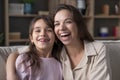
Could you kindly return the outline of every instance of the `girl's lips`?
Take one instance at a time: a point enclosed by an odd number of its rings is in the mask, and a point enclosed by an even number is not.
[[[51,40],[47,38],[41,38],[37,40],[41,42],[47,42]]]

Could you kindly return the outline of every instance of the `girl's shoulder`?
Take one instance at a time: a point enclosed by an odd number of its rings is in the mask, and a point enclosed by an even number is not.
[[[20,63],[20,65],[24,65],[26,64],[22,62],[26,59],[27,55],[24,53],[21,54],[19,54],[19,55],[16,59],[16,65],[17,67]]]
[[[17,61],[22,61],[23,59],[27,57],[28,56],[24,53],[20,54],[19,54],[16,60],[16,61],[19,60]]]
[[[24,52],[23,54],[19,54],[19,55],[16,60],[15,64],[16,68],[17,71],[21,71],[21,72],[25,71],[25,70],[29,65],[30,63],[25,61],[27,56]]]

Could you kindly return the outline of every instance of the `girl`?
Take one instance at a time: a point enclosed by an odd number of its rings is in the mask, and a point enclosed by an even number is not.
[[[35,18],[34,18],[31,23],[29,31],[29,37],[30,41],[29,50],[19,55],[16,60],[16,64],[15,66],[18,77],[18,79],[23,80],[62,80],[62,78],[61,65],[60,65],[58,53],[60,52],[60,50],[58,46],[55,42],[55,37],[53,29],[53,23],[49,16],[39,16]],[[9,73],[7,73],[7,80],[12,80],[14,79],[10,77]],[[9,67],[6,68],[9,69]]]

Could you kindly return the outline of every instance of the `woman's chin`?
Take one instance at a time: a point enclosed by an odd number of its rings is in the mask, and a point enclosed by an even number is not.
[[[64,41],[66,40],[62,41],[64,40],[60,41],[66,46],[70,44],[72,42],[68,40]]]

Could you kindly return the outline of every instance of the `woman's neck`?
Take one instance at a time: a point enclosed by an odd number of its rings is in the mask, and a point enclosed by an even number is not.
[[[70,47],[70,45],[65,47],[70,60],[72,70],[73,69],[80,63],[80,62],[83,56],[84,52],[84,48],[83,44],[79,43],[80,44],[71,45]]]
[[[79,42],[77,43],[76,43],[69,45],[65,46],[66,50],[67,50],[67,54],[70,55],[74,56],[79,54],[80,52],[84,50],[84,44]]]

